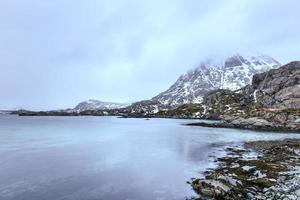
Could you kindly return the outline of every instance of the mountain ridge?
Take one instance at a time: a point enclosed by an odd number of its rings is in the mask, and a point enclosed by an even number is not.
[[[105,110],[118,109],[123,108],[129,105],[130,104],[123,103],[119,103],[104,101],[97,100],[93,99],[89,99],[89,100],[84,101],[77,104],[73,110],[77,111],[75,112],[80,112],[88,110]]]
[[[181,105],[185,103],[197,103],[201,102],[203,96],[206,92],[217,89],[225,89],[236,90],[250,83],[253,75],[255,74],[264,72],[282,65],[279,62],[269,56],[263,54],[256,56],[245,57],[240,54],[235,54],[227,58],[223,62],[223,64],[217,64],[217,62],[203,62],[196,68],[179,77],[175,83],[167,90],[154,97],[151,99],[157,100],[161,103],[173,106]],[[183,97],[179,97],[180,94]],[[173,99],[170,99],[172,95]]]
[[[265,72],[271,69],[275,69],[281,66],[279,62],[270,56],[262,54],[246,56],[237,53],[221,60],[217,58],[207,60],[203,62],[200,62],[199,66],[188,71],[177,79],[169,88],[150,99],[136,102],[129,104],[114,103],[90,99],[79,103],[75,108],[66,110],[68,112],[78,114],[84,111],[90,111],[84,113],[89,114],[95,113],[100,110],[105,111],[112,110],[112,113],[118,113],[118,109],[123,113],[127,113],[136,116],[145,116],[149,114],[154,114],[164,110],[174,109],[185,104],[194,103],[201,103],[204,97],[208,92],[220,89],[225,89],[234,91],[252,83],[251,82],[253,75]]]

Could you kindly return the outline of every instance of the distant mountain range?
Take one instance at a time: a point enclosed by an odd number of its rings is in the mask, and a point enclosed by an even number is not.
[[[211,62],[203,63],[197,68],[180,77],[168,90],[156,96],[149,100],[140,101],[127,106],[123,104],[117,104],[92,100],[82,102],[73,109],[35,112],[23,110],[16,111],[14,114],[30,116],[75,116],[82,115],[105,116],[139,117],[182,118],[188,118],[223,120],[217,123],[206,123],[202,122],[193,125],[210,127],[237,128],[270,131],[294,131],[299,132],[300,128],[300,61],[294,61],[282,66],[275,60],[267,56],[260,56],[247,58],[239,55],[235,55],[228,58],[222,63],[218,65],[211,64]]]
[[[129,104],[121,103],[106,102],[97,100],[90,100],[92,99],[85,101],[81,102],[73,109],[71,109],[77,111],[75,112],[80,112],[88,110],[105,110],[118,109],[123,108],[127,106],[129,106]]]
[[[246,55],[236,54],[221,60],[216,58],[201,62],[198,67],[189,71],[185,74],[179,77],[175,83],[167,90],[150,99],[137,102],[130,104],[126,104],[100,101],[98,100],[89,100],[81,102],[74,109],[61,110],[55,111],[55,113],[59,112],[74,113],[79,113],[83,112],[88,113],[87,111],[94,111],[121,110],[127,113],[144,115],[157,113],[162,110],[167,110],[176,108],[185,104],[194,103],[200,103],[203,101],[203,97],[209,92],[219,89],[237,90],[247,85],[251,84],[251,82],[253,75],[265,72],[271,69],[279,68],[281,65],[278,61],[271,57],[263,54],[246,56]]]

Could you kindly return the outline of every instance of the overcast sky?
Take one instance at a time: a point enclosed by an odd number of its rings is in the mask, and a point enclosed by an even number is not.
[[[300,0],[294,0],[155,0],[53,0],[0,0],[0,109],[18,108],[35,109],[51,109],[72,107],[80,101],[88,99],[96,99],[108,101],[127,102],[150,98],[168,88],[181,74],[194,67],[204,59],[222,56],[235,52],[262,52],[271,56],[283,63],[293,60],[300,60]]]

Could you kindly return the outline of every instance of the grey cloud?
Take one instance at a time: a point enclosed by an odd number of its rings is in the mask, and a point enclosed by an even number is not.
[[[0,2],[0,66],[1,70],[0,79],[1,96],[0,101],[0,108],[11,108],[22,107],[32,109],[51,109],[69,107],[73,106],[79,101],[91,98],[112,101],[133,101],[152,97],[172,84],[180,74],[195,66],[202,60],[212,57],[225,56],[234,52],[246,52],[259,51],[271,55],[283,63],[299,59],[300,39],[298,35],[300,30],[299,23],[300,15],[297,10],[300,5],[298,0],[268,0],[264,1],[256,0],[231,0],[225,1],[217,0],[209,1],[187,0],[157,0],[147,1],[130,0],[126,1],[118,0],[91,0],[85,1],[73,0],[60,1],[12,0]]]

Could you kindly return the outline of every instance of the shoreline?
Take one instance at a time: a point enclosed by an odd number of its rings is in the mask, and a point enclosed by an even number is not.
[[[52,112],[48,113],[49,112],[40,111],[42,112],[28,112],[20,113],[12,112],[8,115],[29,116],[33,117],[50,116],[58,117],[61,116],[67,117],[88,116],[98,116],[100,117],[105,116],[109,116],[121,118],[135,118],[144,119],[148,120],[153,118],[172,119],[200,120],[211,121],[214,123],[200,122],[195,122],[184,124],[182,125],[191,126],[195,126],[213,128],[228,128],[246,130],[250,130],[262,132],[275,132],[296,133],[300,133],[300,120],[298,123],[290,124],[273,123],[266,120],[262,118],[253,117],[249,118],[239,118],[226,120],[219,118],[200,118],[171,116],[161,115],[126,115],[118,114],[114,115],[94,114],[69,113],[56,112]]]
[[[195,192],[199,194],[199,197],[193,198],[198,200],[215,199],[280,199],[295,200],[300,199],[300,139],[286,139],[282,140],[258,141],[244,142],[242,146],[233,143],[223,147],[226,154],[226,156],[216,157],[217,167],[213,169],[207,169],[203,174],[205,178],[192,178],[190,183]]]
[[[264,122],[259,121],[255,122],[245,122],[247,123],[240,122],[228,121],[220,120],[219,122],[213,123],[200,122],[184,124],[187,126],[195,126],[213,128],[223,128],[247,130],[251,130],[261,132],[278,132],[295,133],[299,133],[300,135],[300,129],[296,128],[287,127],[279,124],[275,125],[277,126],[270,125]]]

